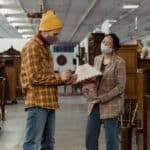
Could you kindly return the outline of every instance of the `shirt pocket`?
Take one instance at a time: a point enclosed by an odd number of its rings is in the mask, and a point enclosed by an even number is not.
[[[49,58],[41,56],[39,59],[39,63],[42,67],[46,68],[44,67],[48,67],[49,64],[48,59]]]

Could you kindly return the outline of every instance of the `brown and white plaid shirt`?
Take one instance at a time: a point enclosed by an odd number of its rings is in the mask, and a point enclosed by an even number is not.
[[[123,110],[124,98],[124,93],[126,82],[126,64],[124,60],[117,55],[115,54],[114,53],[111,61],[106,67],[102,74],[101,80],[100,81],[98,80],[95,82],[99,84],[98,92],[97,94],[101,101],[101,103],[99,103],[100,111],[100,118],[102,119],[106,119],[118,117]],[[104,55],[98,55],[100,56],[96,56],[94,62],[94,66],[97,70],[101,70],[102,66],[103,60]],[[88,114],[90,114],[92,110],[94,105],[93,103],[89,103],[88,110]],[[93,88],[90,86],[89,84],[89,88]]]
[[[43,42],[36,36],[26,44],[23,49],[21,55],[21,82],[22,88],[25,93],[25,108],[35,107],[39,107],[49,109],[55,109],[59,107],[58,103],[57,90],[57,85],[61,84],[61,82],[62,82],[60,77],[54,73],[53,66],[53,62],[52,58],[51,53],[48,47],[45,46]]]

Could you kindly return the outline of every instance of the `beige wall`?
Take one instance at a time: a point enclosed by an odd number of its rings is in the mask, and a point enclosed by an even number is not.
[[[2,39],[4,38],[0,39],[0,52],[4,51],[11,47],[12,45],[16,50],[21,51],[21,50],[26,42],[27,42],[28,39],[20,39],[22,38],[12,39],[7,38],[5,39],[6,38]]]

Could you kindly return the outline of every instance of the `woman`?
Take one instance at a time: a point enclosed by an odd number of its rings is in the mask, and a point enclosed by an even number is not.
[[[89,103],[89,113],[87,122],[86,135],[86,149],[89,150],[98,150],[98,137],[99,139],[101,125],[104,124],[105,131],[106,145],[107,150],[118,150],[118,143],[119,145],[118,136],[118,117],[122,111],[123,110],[124,94],[126,80],[126,76],[125,61],[116,54],[116,52],[119,48],[120,46],[119,39],[116,34],[111,33],[105,36],[101,44],[101,49],[102,55],[96,56],[95,60],[94,61],[94,67],[102,72],[102,76],[100,80],[96,80],[96,83],[98,83],[97,88],[97,96],[92,97],[90,102]]]

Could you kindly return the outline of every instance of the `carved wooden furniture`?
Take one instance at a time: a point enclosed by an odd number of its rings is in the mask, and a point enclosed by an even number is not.
[[[137,85],[137,81],[136,77],[138,60],[137,57],[137,46],[135,45],[123,45],[125,46],[121,46],[121,47],[118,52],[117,52],[119,56],[123,58],[126,62],[126,67],[127,79],[126,83],[125,98],[127,100],[136,100],[137,98],[137,93],[136,89]]]
[[[150,59],[139,59],[138,64],[140,69],[141,68],[150,69]],[[150,94],[150,86],[148,86],[147,87],[147,92],[146,92],[149,96]],[[150,75],[148,75],[147,78],[147,83],[150,85]]]
[[[88,56],[89,60],[89,64],[93,65],[94,64],[94,60],[95,56],[99,55],[101,53],[100,50],[101,41],[103,40],[104,36],[104,34],[102,33],[92,33],[90,37],[89,36],[88,48],[88,52],[89,52]]]
[[[137,85],[138,85],[137,88],[137,94],[138,98],[137,98],[139,106],[139,108],[137,116],[137,120],[139,120],[137,126],[137,136],[138,146],[139,144],[138,150],[149,150],[150,148],[150,144],[149,147],[146,146],[147,144],[146,140],[147,141],[149,140],[147,136],[148,136],[147,129],[148,131],[149,126],[146,125],[150,120],[148,120],[148,116],[147,115],[149,109],[150,111],[150,109],[149,105],[145,102],[145,95],[146,95],[150,94],[150,89],[149,91],[150,83],[150,69],[149,68],[145,69],[138,69],[137,74],[137,82],[138,80]]]
[[[137,68],[138,64],[137,55],[137,46],[135,45],[122,45],[118,52],[116,53],[125,60],[126,64],[126,81],[125,98],[124,109],[125,111],[122,118],[121,123],[120,129],[121,137],[121,150],[131,150],[132,148],[132,123],[133,111],[135,107],[137,100],[137,77],[136,79],[137,73]]]
[[[5,119],[5,85],[6,81],[4,77],[0,77],[0,118],[3,122]]]
[[[4,70],[7,82],[8,82],[10,83],[6,85],[7,90],[9,85],[9,89],[10,88],[12,89],[7,91],[12,91],[10,92],[12,93],[8,92],[6,96],[8,96],[10,99],[12,95],[12,99],[17,96],[18,97],[22,96],[20,81],[20,64],[21,62],[20,55],[0,55],[0,60],[4,62],[5,63],[5,67]],[[13,78],[12,76],[13,73]],[[10,79],[7,79],[8,78]]]
[[[139,59],[138,62],[138,68],[150,68],[150,59]]]
[[[4,62],[5,63],[7,61],[12,61],[13,63],[13,67],[15,68],[16,72],[16,79],[17,77],[16,84],[16,90],[17,94],[16,95],[20,97],[21,96],[22,96],[21,88],[20,83],[20,65],[21,63],[20,52],[13,48],[13,46],[11,46],[8,50],[4,51],[1,53],[0,54],[0,61]]]
[[[149,150],[150,148],[150,95],[146,95],[144,98],[144,150]]]
[[[148,128],[147,124],[148,124],[147,120],[145,120],[146,115],[150,109],[149,105],[146,105],[145,101],[144,103],[144,96],[149,94],[150,96],[150,61],[148,60],[144,60],[138,59],[137,48],[137,46],[135,45],[123,45],[118,52],[118,54],[122,57],[123,57],[126,62],[127,74],[127,79],[125,97],[125,103],[132,100],[133,104],[134,102],[138,104],[136,119],[135,123],[136,123],[135,127],[136,135],[137,140],[138,150],[148,150],[150,149],[150,147],[147,146],[148,148],[146,149],[146,145],[149,145],[144,141],[148,141],[148,136],[149,136],[147,132]],[[128,108],[126,113],[128,114],[128,111],[130,111],[130,105],[128,105]]]

